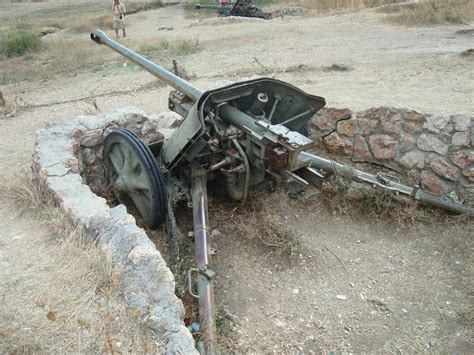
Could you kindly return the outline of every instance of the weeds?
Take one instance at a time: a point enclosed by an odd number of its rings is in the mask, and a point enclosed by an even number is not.
[[[79,17],[80,19],[73,22],[68,26],[70,30],[76,33],[84,33],[89,32],[95,28],[108,29],[112,29],[112,23],[109,14],[101,14],[101,15],[90,17],[84,17],[86,18]]]
[[[368,185],[352,182],[352,178],[335,175],[324,185],[320,196],[323,205],[327,206],[331,211],[345,215],[359,215],[379,220],[382,215],[383,219],[402,227],[406,227],[417,224],[428,224],[435,221],[442,221],[446,224],[449,220],[449,216],[443,211],[435,209],[427,208],[411,198],[395,195],[382,190],[373,189]]]
[[[470,0],[425,0],[419,3],[390,5],[384,6],[376,11],[391,14],[387,18],[387,22],[408,26],[423,26],[450,23],[467,23],[474,20],[474,2]]]
[[[191,54],[198,52],[201,48],[200,43],[198,39],[176,39],[171,42],[165,39],[161,39],[154,43],[149,43],[149,41],[144,44],[134,45],[140,53],[146,56],[157,56],[161,57],[166,56],[172,57],[177,56],[183,56]]]
[[[0,35],[0,53],[8,57],[19,56],[23,55],[28,52],[32,52],[37,51],[41,48],[41,41],[38,35],[32,31],[28,27],[22,26],[16,26],[7,31],[4,35]]]
[[[458,310],[457,309],[457,314],[459,321],[466,324],[470,324],[474,325],[474,307],[471,302],[471,304],[467,304],[460,306]]]
[[[290,261],[294,261],[299,255],[301,245],[297,233],[286,226],[280,217],[274,214],[274,206],[267,204],[262,196],[254,194],[251,200],[244,205],[230,206],[226,206],[227,202],[213,202],[212,211],[213,220],[217,222],[222,229],[229,231],[236,230],[247,239],[258,244],[265,249],[269,250],[273,253],[289,259]]]
[[[256,235],[259,241],[265,246],[277,251],[280,254],[284,253],[291,258],[295,258],[299,255],[300,247],[300,243],[295,232],[285,227],[279,219],[265,211],[260,218],[258,218],[256,225]]]
[[[6,297],[0,306],[3,321],[0,339],[0,347],[8,353],[38,352],[45,353],[78,352],[111,353],[134,352],[138,353],[161,349],[162,345],[151,332],[142,326],[138,314],[124,305],[120,294],[121,272],[113,267],[84,231],[72,223],[32,181],[28,173],[22,173],[13,185],[4,184],[0,191],[2,199],[9,199],[20,212],[35,215],[43,224],[35,235],[25,235],[14,242],[15,247],[20,253],[13,263],[5,266],[4,277],[0,277]],[[8,253],[10,242],[3,246],[3,252]],[[28,258],[22,258],[23,250],[27,250]],[[11,302],[13,294],[16,301]],[[17,275],[21,270],[21,278]]]
[[[289,0],[279,2],[282,4],[301,6],[306,8],[310,10],[310,12],[325,13],[333,11],[350,10],[360,10],[360,9],[377,7],[382,5],[395,3],[399,2],[403,2],[403,0],[320,0],[316,1],[312,0]]]

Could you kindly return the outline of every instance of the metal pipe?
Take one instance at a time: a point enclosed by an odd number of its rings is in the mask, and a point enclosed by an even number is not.
[[[247,200],[250,181],[250,173],[251,173],[249,161],[247,156],[238,142],[236,138],[232,139],[232,142],[238,151],[243,160],[246,172],[245,180],[245,184],[243,188],[243,198],[242,200],[244,204]]]
[[[155,76],[167,83],[169,85],[183,93],[194,101],[196,101],[201,97],[204,92],[176,75],[168,71],[140,55],[134,52],[108,37],[107,34],[99,29],[94,29],[90,35],[91,39],[98,44],[104,44],[111,48],[117,52]]]
[[[262,135],[266,129],[259,125],[258,125],[253,117],[241,111],[227,103],[222,103],[224,104],[219,105],[219,116],[228,123],[232,124],[237,127],[242,128],[246,127],[248,131]]]
[[[305,152],[301,152],[298,157],[301,165],[310,160],[310,165],[315,168],[323,170],[330,173],[338,173],[349,176],[353,179],[381,187],[384,189],[402,193],[422,202],[451,211],[457,213],[474,215],[474,208],[468,207],[445,196],[439,196],[433,195],[422,190],[417,187],[410,187],[388,178],[384,175],[379,174],[373,175],[356,169],[350,166],[339,163],[335,161],[316,156]]]
[[[300,118],[311,113],[312,111],[313,110],[308,110],[306,111],[305,111],[292,117],[285,121],[279,124],[286,126],[291,123]]]
[[[270,113],[268,119],[271,123],[273,116],[278,104],[281,100],[282,99],[280,95],[276,94],[275,95],[275,100]]]
[[[233,8],[230,6],[211,5],[207,4],[196,4],[195,3],[194,8],[198,10],[203,9],[219,10],[223,9],[225,10],[229,10]]]
[[[198,291],[199,313],[201,328],[201,332],[204,342],[204,350],[207,355],[216,353],[216,332],[213,285],[212,279],[215,274],[210,268],[210,244],[209,246],[210,236],[207,201],[207,182],[206,171],[199,167],[192,167],[192,196],[194,227],[194,233],[195,253],[197,268],[197,285]]]

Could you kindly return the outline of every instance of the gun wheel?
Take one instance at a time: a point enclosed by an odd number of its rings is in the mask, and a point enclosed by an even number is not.
[[[167,206],[167,200],[165,184],[163,176],[156,163],[153,155],[148,147],[131,131],[124,129],[111,132],[105,139],[103,149],[103,158],[109,182],[113,185],[118,195],[118,199],[126,206],[129,212],[136,211],[141,217],[144,223],[151,228],[156,228],[162,223],[166,214]]]

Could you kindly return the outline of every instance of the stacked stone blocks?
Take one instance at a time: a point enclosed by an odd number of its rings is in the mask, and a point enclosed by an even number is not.
[[[455,115],[449,116],[425,114],[414,110],[394,107],[375,107],[364,111],[354,112],[349,109],[326,108],[320,111],[310,122],[313,138],[320,141],[327,152],[343,155],[355,162],[375,163],[396,171],[406,176],[410,184],[419,185],[424,189],[436,195],[444,195],[456,190],[467,202],[474,203],[474,118],[467,115]]]
[[[96,189],[103,179],[101,146],[103,137],[111,130],[118,127],[126,127],[136,132],[145,140],[151,141],[159,138],[157,134],[158,130],[166,133],[169,122],[174,120],[174,116],[169,114],[147,117],[142,110],[134,108],[126,108],[110,114],[98,116],[83,116],[52,127],[40,130],[37,135],[32,167],[33,179],[40,189],[51,198],[71,221],[84,229],[103,251],[114,267],[114,272],[120,276],[121,281],[120,286],[125,300],[129,306],[139,311],[143,324],[152,329],[163,340],[164,348],[153,351],[162,353],[197,354],[192,336],[183,322],[185,312],[182,303],[175,295],[175,283],[173,275],[159,252],[143,230],[137,226],[134,218],[128,214],[123,204],[110,209],[104,198],[97,196],[85,182],[91,182]]]

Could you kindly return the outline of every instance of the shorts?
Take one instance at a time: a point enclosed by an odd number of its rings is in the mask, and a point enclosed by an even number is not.
[[[124,24],[124,20],[122,19],[113,19],[113,29],[123,29],[125,28]]]

